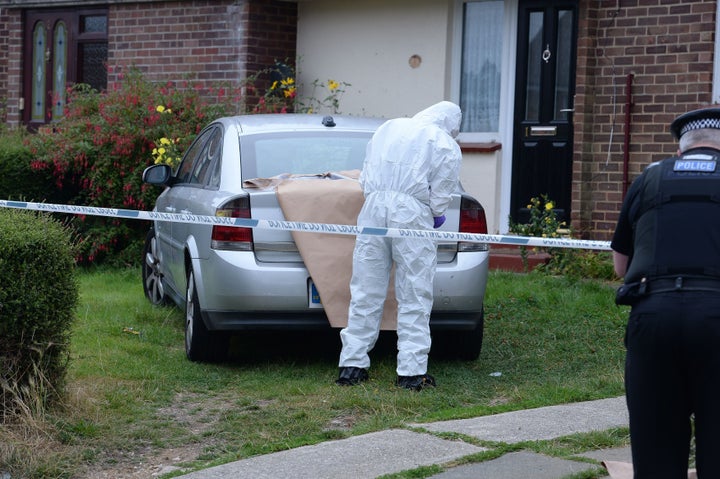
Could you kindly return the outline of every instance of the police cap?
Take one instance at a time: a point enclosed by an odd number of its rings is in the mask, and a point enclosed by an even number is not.
[[[686,132],[693,130],[709,128],[716,129],[720,129],[720,105],[713,105],[713,106],[695,110],[685,113],[677,117],[671,124],[670,129],[672,134],[675,139],[679,139]]]

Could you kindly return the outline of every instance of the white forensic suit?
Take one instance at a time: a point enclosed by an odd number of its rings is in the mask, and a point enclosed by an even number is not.
[[[418,113],[414,117],[393,119],[382,124],[369,142],[360,180],[365,200],[357,221],[358,227],[377,227],[419,229],[433,229],[434,217],[443,216],[458,185],[462,151],[454,138],[460,129],[461,109],[452,102],[442,101]],[[370,362],[368,353],[374,346],[378,337],[391,269],[395,262],[395,290],[398,303],[397,329],[398,341],[397,376],[414,376],[426,374],[431,343],[429,319],[433,303],[433,285],[437,256],[436,244],[428,238],[395,238],[358,235],[354,250],[348,325],[340,333],[342,344],[339,367],[369,368]]]

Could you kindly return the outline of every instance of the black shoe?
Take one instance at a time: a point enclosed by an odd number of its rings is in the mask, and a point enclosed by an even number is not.
[[[361,382],[368,380],[368,374],[367,370],[363,368],[353,367],[341,367],[340,370],[339,376],[335,383],[342,386],[351,386],[356,385]]]
[[[431,375],[427,374],[411,376],[397,376],[396,386],[412,390],[419,391],[427,387],[436,387],[436,381]]]

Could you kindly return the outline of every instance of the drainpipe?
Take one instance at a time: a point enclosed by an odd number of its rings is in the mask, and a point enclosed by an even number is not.
[[[630,139],[631,114],[632,100],[632,85],[634,74],[631,73],[626,76],[626,90],[624,130],[624,143],[623,166],[623,199],[624,199],[630,184],[629,177],[629,161]]]

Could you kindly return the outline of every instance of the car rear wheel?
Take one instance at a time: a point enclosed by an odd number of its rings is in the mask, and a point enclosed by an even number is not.
[[[170,303],[169,299],[165,292],[165,288],[163,282],[163,276],[160,263],[157,241],[153,227],[148,232],[145,242],[143,251],[142,274],[143,287],[145,295],[150,302],[155,305],[165,305]]]
[[[457,359],[471,361],[477,360],[481,352],[484,333],[484,312],[483,310],[475,327],[471,330],[449,331],[442,331],[433,336],[432,352],[434,356],[446,359]]]
[[[228,343],[227,338],[219,333],[209,331],[203,321],[200,312],[200,307],[196,288],[194,271],[190,270],[188,277],[186,295],[185,338],[185,349],[187,358],[192,361],[200,361],[215,362],[223,360],[226,356]]]

